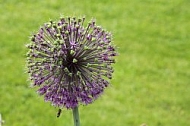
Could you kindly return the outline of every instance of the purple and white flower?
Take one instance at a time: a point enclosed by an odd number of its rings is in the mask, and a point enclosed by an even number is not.
[[[60,20],[56,22],[52,21],[46,23],[40,28],[38,32],[31,37],[31,42],[27,46],[29,50],[27,54],[27,63],[28,71],[30,78],[32,82],[32,86],[38,87],[38,93],[44,96],[45,101],[50,101],[54,106],[62,108],[65,107],[68,109],[72,109],[77,106],[81,103],[86,105],[93,102],[104,90],[109,84],[107,80],[112,78],[113,69],[111,64],[115,63],[114,56],[116,56],[115,48],[111,43],[112,39],[111,33],[104,30],[99,26],[98,27],[93,19],[90,23],[89,22],[86,28],[83,26],[85,18],[81,18],[77,19],[74,17],[69,17],[65,18],[60,18]]]

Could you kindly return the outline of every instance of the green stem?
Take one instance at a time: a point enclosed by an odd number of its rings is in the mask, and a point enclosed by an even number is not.
[[[80,122],[79,115],[78,107],[76,107],[72,110],[73,112],[73,116],[74,122],[74,126],[80,126]]]

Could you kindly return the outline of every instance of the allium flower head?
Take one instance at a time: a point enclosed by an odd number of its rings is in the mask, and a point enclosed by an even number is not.
[[[104,90],[110,83],[105,79],[111,79],[113,71],[111,64],[115,62],[113,58],[116,55],[114,47],[111,44],[111,33],[104,30],[100,27],[96,25],[95,21],[93,20],[89,23],[86,28],[83,25],[85,18],[78,19],[74,18],[66,17],[68,18],[60,18],[60,20],[56,22],[51,21],[45,24],[40,28],[38,32],[31,37],[31,43],[26,46],[30,49],[27,54],[28,72],[32,81],[32,86],[38,87],[38,93],[44,96],[45,101],[50,101],[53,105],[61,108],[65,106],[68,110],[78,106],[81,103],[86,105],[93,102]]]

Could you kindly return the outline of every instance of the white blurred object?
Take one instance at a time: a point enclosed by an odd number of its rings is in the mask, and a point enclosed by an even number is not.
[[[139,126],[148,126],[148,125],[144,123]]]
[[[0,126],[2,126],[2,125],[4,122],[4,120],[2,120],[2,117],[0,113]]]

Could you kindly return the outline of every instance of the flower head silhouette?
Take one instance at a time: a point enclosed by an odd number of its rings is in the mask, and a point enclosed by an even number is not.
[[[32,81],[32,86],[38,87],[38,93],[44,96],[45,101],[50,101],[53,105],[61,108],[65,107],[68,109],[72,109],[77,106],[81,103],[86,105],[93,102],[104,90],[109,84],[107,80],[112,78],[113,69],[111,64],[115,63],[114,58],[116,55],[115,48],[111,44],[112,39],[111,33],[104,30],[99,26],[98,27],[93,19],[90,23],[89,22],[86,28],[82,25],[84,25],[85,18],[80,18],[76,19],[75,17],[69,17],[65,18],[60,18],[60,20],[56,22],[52,21],[46,23],[40,28],[38,32],[34,34],[31,38],[31,42],[27,46],[29,50],[27,54],[27,62],[28,72]]]

